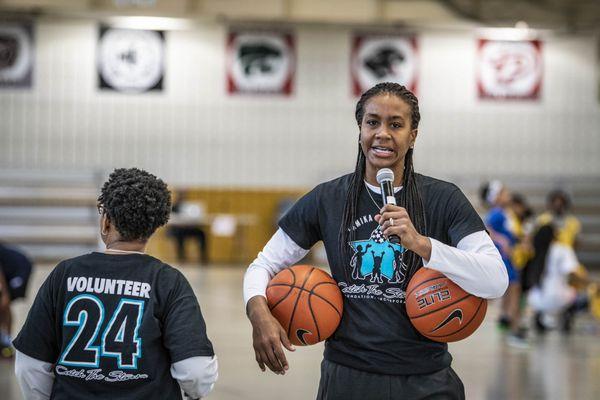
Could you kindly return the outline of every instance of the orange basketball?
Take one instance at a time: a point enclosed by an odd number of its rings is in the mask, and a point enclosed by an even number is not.
[[[268,304],[272,314],[276,317],[286,331],[291,342],[296,345],[311,345],[327,339],[334,333],[340,322],[343,310],[343,298],[337,284],[329,274],[318,268],[306,265],[297,265],[279,272],[270,282],[266,290]]]
[[[424,336],[432,340],[440,342],[452,342],[461,340],[469,336],[479,327],[485,316],[487,308],[487,300],[469,294],[441,273],[427,268],[422,268],[414,274],[409,283],[406,293],[406,307],[408,315],[414,327]]]

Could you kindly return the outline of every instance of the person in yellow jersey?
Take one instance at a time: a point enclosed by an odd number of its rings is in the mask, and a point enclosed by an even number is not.
[[[561,189],[557,189],[550,192],[547,197],[547,211],[539,215],[536,222],[537,228],[546,225],[551,224],[555,227],[556,235],[555,241],[576,250],[578,237],[581,230],[581,223],[577,217],[569,213],[571,206],[571,199],[567,192]],[[579,264],[573,275],[581,279],[576,282],[587,281],[588,275],[586,268],[581,264]],[[575,288],[581,291],[586,287],[575,283]]]
[[[533,212],[526,199],[521,193],[512,193],[512,199],[508,210],[509,228],[513,233],[517,240],[516,244],[511,255],[511,260],[514,266],[517,270],[521,270],[532,257],[533,253],[531,242],[531,237],[533,226],[531,219]]]
[[[553,243],[567,249],[573,255],[572,259],[577,262],[570,270],[564,286],[571,294],[571,298],[561,315],[560,327],[563,332],[568,334],[571,330],[573,318],[575,314],[588,308],[593,312],[592,304],[597,297],[596,285],[589,280],[587,270],[575,257],[578,237],[581,230],[581,223],[577,217],[569,213],[571,206],[570,196],[564,190],[558,189],[550,192],[547,197],[547,210],[536,218],[536,236],[544,227],[552,226],[554,231]],[[535,326],[538,332],[543,332],[548,328],[541,317],[540,313],[536,312]],[[534,311],[539,311],[535,305],[535,289],[529,295],[529,304],[533,305]]]
[[[534,325],[538,334],[543,334],[549,328],[560,327],[563,332],[568,334],[571,330],[574,316],[578,312],[588,308],[588,296],[578,294],[572,283],[575,278],[575,272],[579,263],[572,248],[556,240],[556,230],[552,224],[547,224],[540,227],[534,236],[533,240],[535,255],[532,261],[528,264],[526,277],[530,287],[527,293],[528,304],[534,311]]]
[[[575,216],[569,213],[571,205],[570,196],[563,190],[558,189],[550,192],[547,198],[547,211],[538,216],[536,225],[541,226],[551,224],[556,228],[556,241],[572,248],[575,248],[578,235],[581,230],[581,223]]]
[[[514,333],[516,333],[517,337],[523,339],[526,337],[526,321],[523,322],[524,308],[527,304],[526,300],[527,284],[524,280],[526,274],[525,267],[529,261],[533,258],[534,252],[532,242],[532,234],[534,229],[533,212],[524,195],[517,193],[511,193],[511,200],[507,210],[508,228],[512,233],[515,238],[516,242],[510,255],[510,260],[515,270],[519,272],[519,277],[521,285],[521,291],[515,303],[512,318],[515,319],[511,326]],[[509,337],[508,339],[513,345],[515,341]],[[523,342],[516,340],[517,344],[522,346]]]

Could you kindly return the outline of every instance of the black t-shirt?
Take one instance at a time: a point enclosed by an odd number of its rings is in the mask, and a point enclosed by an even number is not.
[[[198,302],[187,280],[179,271],[151,256],[138,254],[118,255],[92,253],[61,262],[50,274],[39,290],[25,323],[14,344],[17,349],[28,356],[54,364],[55,381],[52,390],[52,399],[182,399],[178,383],[170,374],[170,364],[195,356],[214,356],[213,347],[206,334],[206,328]]]
[[[355,230],[355,240],[349,244],[351,257],[347,258],[340,254],[338,236],[351,175],[347,175],[319,185],[297,202],[294,206],[279,222],[280,227],[302,248],[309,249],[319,240],[323,240],[332,274],[344,295],[344,312],[339,328],[326,344],[324,356],[328,360],[354,368],[375,373],[397,375],[431,373],[449,366],[452,359],[445,344],[431,341],[418,333],[412,326],[406,314],[404,303],[405,291],[400,289],[405,277],[406,267],[402,261],[403,248],[399,245],[389,243],[383,236],[374,217],[382,206],[380,195],[365,188],[361,192],[356,220],[351,228]],[[464,236],[485,229],[479,216],[461,191],[454,184],[417,174],[417,182],[423,201],[428,232],[420,233],[455,247]]]

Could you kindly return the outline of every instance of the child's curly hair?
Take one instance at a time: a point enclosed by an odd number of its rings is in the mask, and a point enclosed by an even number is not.
[[[146,240],[161,226],[167,223],[171,209],[171,194],[164,181],[145,171],[135,168],[121,168],[113,171],[110,175],[108,181],[104,183],[98,201],[109,220],[116,228],[124,240],[128,241],[137,240]]]

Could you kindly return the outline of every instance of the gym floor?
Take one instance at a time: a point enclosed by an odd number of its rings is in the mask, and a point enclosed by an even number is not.
[[[598,323],[583,315],[577,320],[573,334],[566,338],[556,332],[551,332],[544,338],[531,337],[529,349],[507,347],[495,324],[500,303],[494,301],[490,306],[486,319],[478,331],[469,339],[449,346],[454,358],[453,367],[465,383],[467,399],[600,399],[600,335]],[[262,373],[255,363],[251,340],[251,327],[245,317],[242,296],[243,267],[218,265],[201,269],[193,265],[181,268],[196,291],[220,365],[220,377],[214,390],[208,398],[214,400],[267,400],[274,399],[301,400],[314,399],[318,385],[322,345],[296,349],[295,353],[289,355],[290,370],[284,377],[267,372]],[[30,283],[28,300],[16,303],[13,307],[16,333],[20,329],[36,292],[52,267],[37,267]],[[14,374],[12,360],[0,360],[0,397],[4,400],[22,399]]]

